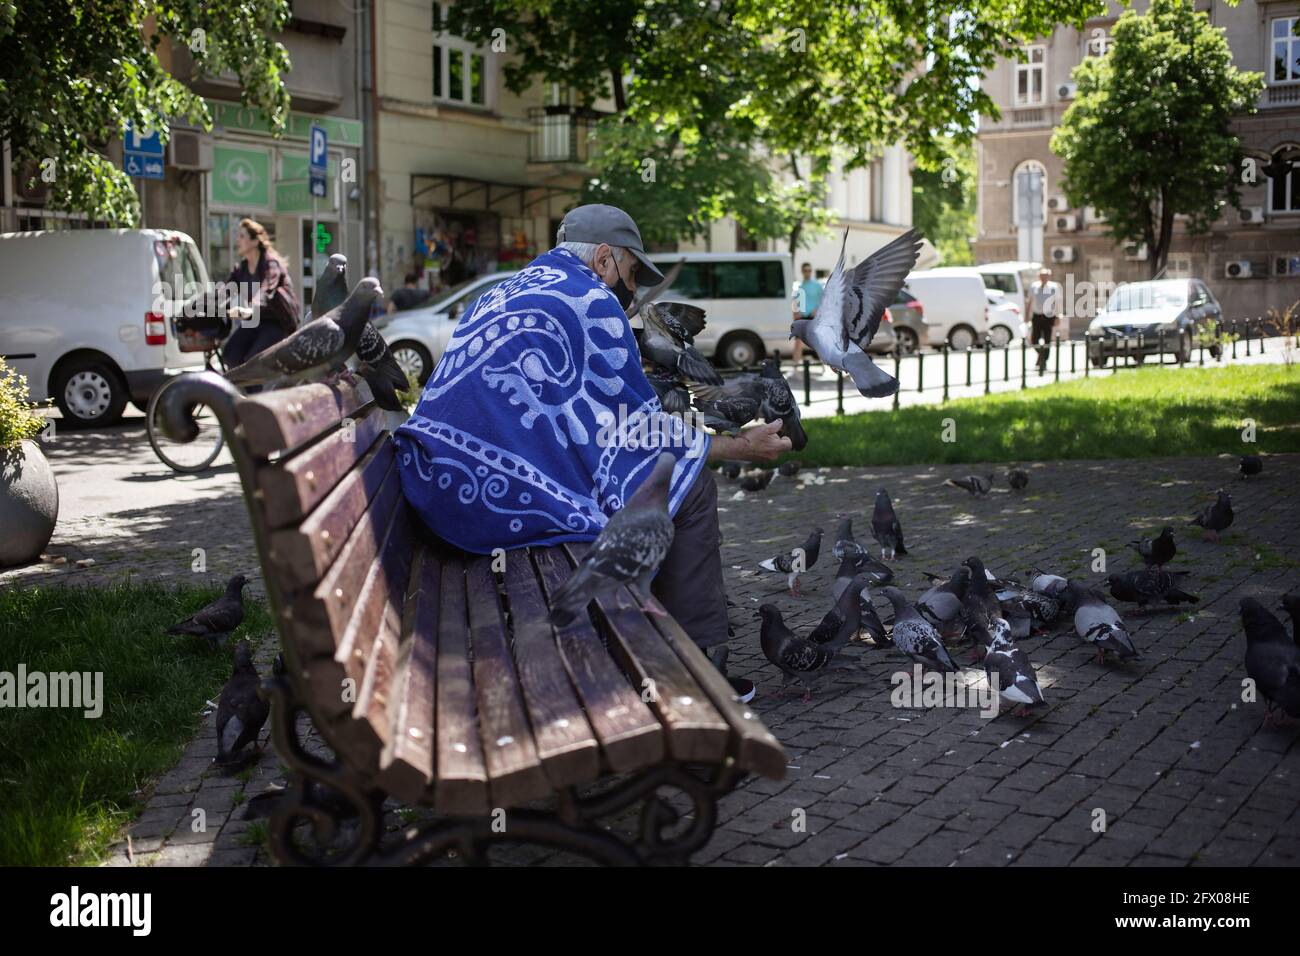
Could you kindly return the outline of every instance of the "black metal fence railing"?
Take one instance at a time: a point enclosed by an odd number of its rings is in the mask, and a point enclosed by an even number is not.
[[[1211,362],[1223,362],[1265,353],[1267,337],[1283,334],[1294,336],[1296,329],[1279,330],[1275,324],[1248,318],[1221,324],[1211,330],[1127,334],[1085,333],[1082,339],[1061,339],[1059,335],[1046,345],[1034,345],[1025,340],[995,347],[986,336],[981,346],[958,353],[946,346],[905,355],[896,352],[873,356],[877,363],[893,363],[892,373],[901,383],[891,402],[898,409],[902,394],[941,391],[945,403],[954,388],[981,389],[989,395],[995,383],[1008,384],[1018,377],[1022,390],[1030,386],[1031,376],[1059,382],[1063,374],[1085,378],[1146,364],[1205,366],[1207,352]],[[796,373],[795,390],[805,408],[819,402],[836,401],[836,414],[844,414],[845,375],[834,375],[834,383],[814,382],[811,359],[805,358]],[[720,369],[722,376],[756,372],[756,366]],[[1046,349],[1042,374],[1038,373],[1040,351]],[[788,365],[783,369],[789,379]]]

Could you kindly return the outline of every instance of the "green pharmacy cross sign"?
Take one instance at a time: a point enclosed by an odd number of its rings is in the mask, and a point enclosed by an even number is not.
[[[315,236],[315,242],[316,252],[321,255],[328,251],[329,245],[333,238],[332,234],[327,229],[326,224],[317,222]]]

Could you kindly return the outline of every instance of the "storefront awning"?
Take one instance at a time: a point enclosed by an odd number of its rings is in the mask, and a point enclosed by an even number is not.
[[[452,209],[478,210],[523,217],[533,214],[538,207],[545,205],[549,216],[550,201],[558,199],[571,205],[578,193],[578,187],[568,187],[549,184],[510,184],[448,174],[412,174],[410,203]]]

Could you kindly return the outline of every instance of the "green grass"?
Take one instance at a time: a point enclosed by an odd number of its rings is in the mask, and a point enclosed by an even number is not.
[[[808,466],[846,466],[996,462],[1291,452],[1300,451],[1300,367],[1274,365],[1200,369],[1138,369],[1016,392],[954,400],[942,405],[905,407],[900,410],[803,420],[809,443],[798,457]],[[1256,443],[1246,445],[1241,438],[1244,419],[1256,420]],[[943,420],[952,418],[956,425],[956,442],[942,441]]]
[[[122,824],[138,812],[149,789],[177,760],[198,726],[205,700],[214,699],[230,671],[233,640],[257,638],[273,629],[270,617],[263,604],[247,600],[245,621],[223,652],[213,653],[191,639],[167,636],[164,629],[218,596],[220,589],[185,586],[175,590],[154,584],[120,584],[105,588],[34,587],[0,592],[0,671],[15,673],[21,661],[30,672],[103,672],[102,716],[86,719],[81,709],[0,709],[0,865],[55,865],[96,862]]]

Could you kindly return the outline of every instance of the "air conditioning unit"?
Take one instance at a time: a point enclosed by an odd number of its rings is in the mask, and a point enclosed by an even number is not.
[[[171,165],[181,170],[209,171],[213,170],[213,145],[211,137],[206,134],[189,130],[174,130],[170,139]]]
[[[1148,257],[1148,249],[1144,242],[1139,244],[1128,244],[1124,246],[1124,255],[1126,260],[1133,261],[1146,261]]]
[[[1072,82],[1060,84],[1057,89],[1057,95],[1059,100],[1072,100],[1077,94],[1077,84]]]
[[[1087,206],[1084,211],[1084,219],[1086,223],[1100,223],[1105,222],[1105,218],[1095,207]]]
[[[1076,215],[1063,215],[1055,217],[1055,229],[1059,232],[1068,232],[1077,231],[1080,227],[1079,217]]]
[[[1245,223],[1259,224],[1263,222],[1265,218],[1265,206],[1249,206],[1243,207],[1240,211],[1240,222]]]
[[[1048,198],[1047,205],[1049,211],[1056,212],[1064,212],[1069,210],[1070,206],[1067,198],[1063,195],[1053,195]]]
[[[1300,253],[1275,256],[1273,262],[1273,276],[1278,277],[1300,277]]]
[[[1050,252],[1051,260],[1057,263],[1070,263],[1075,261],[1076,251],[1074,246],[1065,245],[1051,246]]]
[[[1237,279],[1252,278],[1252,265],[1250,261],[1246,260],[1234,260],[1225,263],[1225,277]]]

